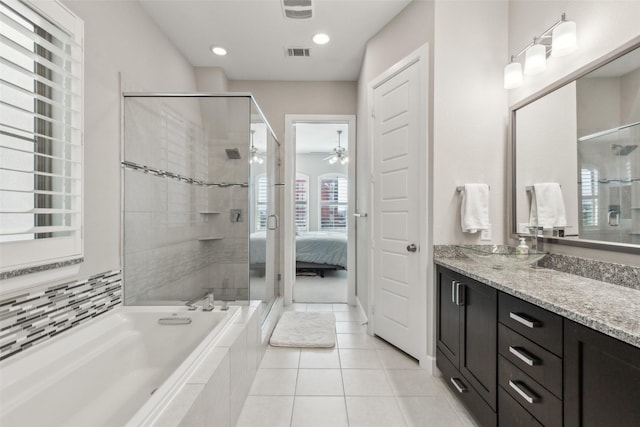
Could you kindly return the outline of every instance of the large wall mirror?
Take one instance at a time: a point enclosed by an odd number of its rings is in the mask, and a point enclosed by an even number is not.
[[[531,226],[535,224],[535,189],[543,190],[545,185],[557,185],[564,205],[564,215],[555,226],[544,226],[543,235],[556,243],[640,253],[640,45],[625,48],[607,60],[589,67],[575,77],[529,102],[515,106],[512,112],[513,175],[512,196],[512,234],[531,234]]]

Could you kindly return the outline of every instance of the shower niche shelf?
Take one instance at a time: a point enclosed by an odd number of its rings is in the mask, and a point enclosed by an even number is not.
[[[197,240],[201,242],[217,240],[221,240],[224,238],[221,236],[209,236],[205,237],[199,238]]]
[[[206,210],[204,211],[200,211],[199,214],[204,215],[214,215],[219,214],[222,212],[216,211],[210,211]]]

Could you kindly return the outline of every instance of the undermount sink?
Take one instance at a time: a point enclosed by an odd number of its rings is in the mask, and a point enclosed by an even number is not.
[[[529,249],[529,253],[526,255],[516,253],[516,247],[505,245],[457,245],[458,248],[468,257],[480,264],[497,269],[514,269],[527,267],[542,259],[547,253]]]

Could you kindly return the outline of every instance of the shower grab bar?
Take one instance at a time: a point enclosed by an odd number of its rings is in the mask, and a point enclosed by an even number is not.
[[[122,167],[134,170],[138,170],[142,171],[146,174],[150,174],[158,177],[175,179],[187,183],[207,187],[211,187],[216,186],[221,188],[225,188],[234,186],[243,187],[248,187],[248,183],[227,183],[229,182],[213,183],[207,182],[188,177],[175,173],[139,164],[129,161],[122,161],[121,163]]]

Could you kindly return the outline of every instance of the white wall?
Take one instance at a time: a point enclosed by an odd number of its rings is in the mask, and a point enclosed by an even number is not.
[[[251,92],[263,112],[281,144],[285,142],[285,114],[318,114],[353,115],[356,111],[356,83],[345,81],[332,82],[254,81],[238,81],[230,80],[227,85],[230,92]]]
[[[545,91],[553,83],[571,74],[623,45],[640,36],[640,2],[636,1],[542,1],[527,0],[515,1],[511,0],[509,4],[509,52],[513,54],[529,43],[533,36],[543,31],[559,19],[562,13],[566,12],[567,18],[577,23],[578,50],[569,56],[550,59],[547,64],[547,70],[542,74],[525,78],[525,84],[520,88],[509,91],[509,102],[511,106]],[[637,255],[556,245],[548,245],[545,249],[558,253],[581,256],[605,261],[635,265],[640,265]],[[506,57],[503,66],[507,64]]]
[[[505,213],[507,95],[503,87],[503,71],[507,48],[507,1],[438,1],[435,5],[434,106],[434,165],[433,216],[434,220],[433,239],[434,244],[479,243],[479,234],[462,233],[460,223],[460,194],[456,192],[456,187],[465,183],[479,182],[490,184],[490,222],[492,226],[492,241],[500,243],[504,242],[507,217]]]
[[[166,38],[136,2],[124,1],[63,1],[67,6],[85,22],[85,226],[84,230],[85,248],[85,259],[78,277],[84,277],[109,270],[121,268],[120,251],[120,155],[121,93],[119,73],[123,75],[123,91],[192,91],[196,89],[193,68]]]

